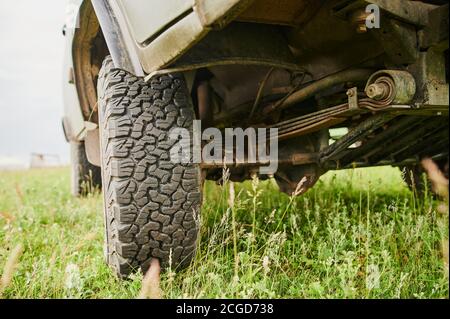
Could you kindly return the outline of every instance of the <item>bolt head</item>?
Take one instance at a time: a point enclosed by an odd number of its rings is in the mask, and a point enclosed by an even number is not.
[[[378,83],[374,83],[370,85],[369,85],[366,90],[366,95],[370,98],[376,100],[380,100],[386,97],[388,88],[384,85]]]

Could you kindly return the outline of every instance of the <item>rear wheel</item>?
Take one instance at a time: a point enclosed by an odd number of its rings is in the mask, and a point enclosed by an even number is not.
[[[402,177],[404,181],[410,190],[420,196],[424,196],[427,193],[431,191],[431,185],[424,171],[418,163],[417,165],[413,165],[407,166],[401,168],[402,172]]]
[[[72,168],[71,179],[71,190],[73,195],[77,197],[81,196],[85,196],[94,191],[101,188],[101,172],[100,168],[91,164],[88,160],[86,155],[84,142],[74,143],[76,142],[70,142],[71,152],[71,164]]]
[[[174,164],[170,158],[170,149],[180,141],[169,138],[169,132],[175,128],[183,128],[192,133],[194,113],[183,76],[178,74],[156,76],[147,82],[124,71],[115,68],[111,58],[107,57],[104,62],[99,76],[98,87],[102,167],[106,240],[106,259],[119,276],[126,277],[140,267],[144,273],[148,268],[152,258],[158,258],[161,262],[162,267],[180,268],[189,265],[195,251],[198,228],[198,217],[201,200],[201,173],[199,164]]]
[[[433,190],[432,183],[428,178],[425,171],[420,164],[412,165],[401,167],[402,173],[402,177],[409,189],[419,196],[424,196],[428,194],[436,195]],[[444,175],[448,180],[448,159],[444,159],[439,161],[436,163],[441,171],[442,171]]]

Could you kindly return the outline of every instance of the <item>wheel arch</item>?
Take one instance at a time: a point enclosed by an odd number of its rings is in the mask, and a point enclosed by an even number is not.
[[[105,57],[111,55],[116,67],[127,71],[136,75],[144,75],[137,57],[130,53],[132,46],[128,44],[123,35],[125,32],[119,30],[126,30],[126,26],[120,25],[118,20],[114,14],[110,5],[106,0],[86,0],[81,3],[78,15],[78,26],[74,33],[72,44],[72,49],[74,81],[77,88],[80,106],[85,121],[97,123],[97,92],[96,87],[100,68]]]

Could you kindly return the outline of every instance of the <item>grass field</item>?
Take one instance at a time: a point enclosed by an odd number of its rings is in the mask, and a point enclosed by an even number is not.
[[[419,200],[403,185],[399,171],[391,167],[327,173],[315,188],[302,197],[292,198],[278,193],[273,181],[236,184],[234,210],[227,205],[228,192],[212,183],[207,184],[201,222],[201,234],[196,257],[191,267],[181,273],[165,272],[160,279],[163,298],[448,298],[449,291],[448,278],[444,270],[441,245],[443,238],[448,238],[448,217],[438,212],[437,203],[430,198]],[[69,189],[69,169],[52,169],[21,172],[0,172],[0,273],[5,269],[2,280],[5,286],[11,276],[11,281],[3,290],[3,298],[136,298],[141,288],[142,275],[138,274],[128,281],[119,281],[103,262],[102,197],[97,194],[85,199],[72,199]],[[18,258],[17,264],[6,262]]]

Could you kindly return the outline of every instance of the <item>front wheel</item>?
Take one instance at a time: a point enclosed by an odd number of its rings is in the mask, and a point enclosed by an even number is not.
[[[198,229],[198,218],[201,200],[201,173],[199,164],[174,164],[170,158],[170,149],[179,142],[170,138],[170,131],[175,128],[183,128],[192,133],[193,127],[194,112],[183,76],[178,74],[156,76],[147,82],[124,71],[114,67],[111,57],[106,57],[99,76],[98,87],[98,102],[99,108],[104,205],[106,240],[106,258],[108,263],[120,277],[125,277],[139,268],[144,272],[148,269],[151,259],[156,257],[160,260],[162,267],[178,268],[188,266],[195,252]]]

